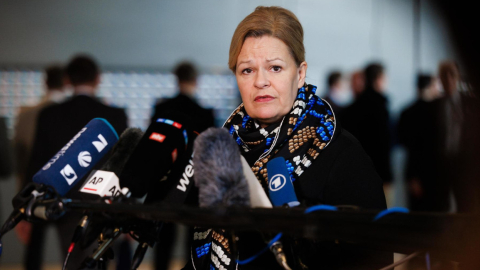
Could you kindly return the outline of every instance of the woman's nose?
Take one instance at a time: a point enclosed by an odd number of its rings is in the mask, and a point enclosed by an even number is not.
[[[256,74],[254,84],[256,88],[262,89],[268,87],[270,84],[268,77],[267,71],[265,70],[259,70]]]

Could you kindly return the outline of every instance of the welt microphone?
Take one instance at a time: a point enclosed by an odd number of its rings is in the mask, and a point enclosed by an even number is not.
[[[57,198],[63,196],[88,173],[88,172],[112,147],[118,141],[118,135],[111,125],[104,119],[100,118],[96,118],[92,120],[83,128],[53,157],[34,175],[33,182],[23,189],[20,193],[16,195],[12,201],[14,210],[0,231],[0,236],[15,226],[19,221],[25,217],[31,217],[34,212],[35,201],[40,198],[45,199]]]

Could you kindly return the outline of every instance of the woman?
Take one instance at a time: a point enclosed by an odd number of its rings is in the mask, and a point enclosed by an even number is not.
[[[267,178],[266,163],[276,157],[284,157],[299,200],[304,207],[319,204],[340,205],[353,205],[368,209],[382,209],[386,207],[381,180],[374,169],[371,161],[353,136],[341,128],[330,105],[315,95],[316,87],[305,83],[307,68],[303,43],[303,30],[301,24],[293,13],[280,7],[259,7],[247,17],[238,25],[232,39],[229,58],[229,67],[235,74],[243,103],[234,111],[225,124],[238,144],[241,152],[248,162],[263,187],[267,190]],[[391,254],[381,257],[378,265],[364,260],[365,256],[372,256],[371,252],[341,244],[305,241],[299,244],[288,246],[285,250],[293,250],[288,261],[293,268],[300,269],[302,264],[306,265],[311,269],[335,269],[352,267],[357,270],[366,265],[367,269],[379,268],[391,263]],[[229,242],[221,231],[197,231],[195,240],[203,240],[192,248],[192,262],[196,269],[237,269],[236,256],[230,255]],[[264,247],[265,243],[259,235],[253,232],[240,235],[238,245],[240,259],[246,259]],[[238,269],[275,269],[280,268],[271,253],[265,253],[247,265],[239,265]],[[208,237],[212,237],[212,243],[208,243]]]

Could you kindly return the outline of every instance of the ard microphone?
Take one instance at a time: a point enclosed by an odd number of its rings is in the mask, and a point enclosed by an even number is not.
[[[195,174],[194,181],[199,190],[199,201],[200,207],[233,206],[250,206],[250,201],[249,186],[245,178],[239,152],[238,147],[226,129],[222,128],[209,128],[198,136],[194,143],[194,159],[193,159]]]
[[[126,163],[120,176],[120,186],[129,188],[133,197],[140,198],[144,196],[151,188],[154,183],[162,178],[169,170],[177,159],[185,153],[188,143],[188,135],[183,123],[169,119],[159,118],[149,126],[128,160]]]
[[[49,185],[55,188],[55,189],[62,197],[81,179],[88,173],[91,169],[115,144],[118,140],[118,135],[114,128],[104,119],[100,118],[96,118],[92,120],[83,128],[52,158],[33,176],[33,181],[36,183]]]
[[[91,173],[87,180],[80,190],[79,192],[97,195],[101,197],[110,196],[116,196],[121,193],[125,194],[129,191],[121,189],[118,176],[122,173],[124,167],[128,159],[133,152],[136,146],[144,134],[139,128],[127,128],[121,135],[117,143],[112,150],[109,159],[103,164],[102,168]],[[123,187],[127,189],[129,187]]]
[[[267,163],[268,180],[269,196],[271,201],[274,206],[285,206],[294,207],[300,205],[296,196],[295,192],[285,161],[284,157],[278,157],[271,160]]]
[[[284,157],[278,157],[271,160],[267,163],[268,185],[270,199],[273,205],[279,207],[283,206],[294,207],[300,205],[296,196],[295,192],[286,164]],[[286,257],[282,243],[279,241],[275,241],[270,247],[270,249],[274,255],[276,260],[284,269],[288,270],[292,269],[288,265]]]

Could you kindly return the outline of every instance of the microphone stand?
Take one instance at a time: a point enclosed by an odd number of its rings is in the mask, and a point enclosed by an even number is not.
[[[111,247],[114,241],[120,236],[122,232],[122,228],[115,228],[112,233],[112,236],[107,239],[104,239],[105,235],[102,233],[99,238],[99,246],[90,257],[86,258],[79,269],[88,268],[92,269],[96,266],[98,266],[98,269],[106,270],[106,259],[112,256],[105,256],[107,255],[111,255]]]

